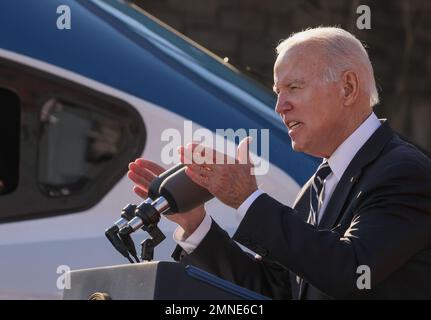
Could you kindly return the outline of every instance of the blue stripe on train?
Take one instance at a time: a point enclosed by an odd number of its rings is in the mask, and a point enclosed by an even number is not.
[[[231,128],[235,130],[239,128],[270,128],[270,161],[285,171],[299,184],[303,184],[317,167],[317,159],[292,151],[286,129],[279,125],[274,124],[274,120],[261,115],[245,103],[234,98],[228,92],[224,92],[162,52],[151,44],[146,38],[133,32],[121,23],[106,14],[95,9],[91,10],[72,0],[57,0],[41,1],[24,0],[17,2],[0,2],[0,47],[38,59],[77,73],[161,106],[214,131],[218,128]],[[72,17],[72,30],[58,30],[56,26],[56,7],[62,4],[70,5]],[[255,90],[261,90],[257,85]]]

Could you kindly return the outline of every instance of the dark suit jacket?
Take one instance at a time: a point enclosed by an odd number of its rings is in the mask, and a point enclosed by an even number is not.
[[[317,227],[306,223],[309,212],[309,182],[302,189],[292,209],[263,194],[252,204],[232,239],[213,221],[209,232],[197,248],[189,256],[177,246],[173,255],[174,259],[197,266],[223,278],[276,299],[324,299],[335,298],[398,299],[431,298],[431,160],[418,150],[395,135],[385,121],[370,138],[352,160],[335,189],[320,223]],[[357,282],[362,273],[357,273],[359,265],[369,266],[371,273],[371,289],[358,289]],[[233,239],[262,256],[263,260],[257,260],[242,251]]]

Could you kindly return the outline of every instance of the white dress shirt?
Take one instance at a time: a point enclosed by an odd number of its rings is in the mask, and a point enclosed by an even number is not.
[[[336,186],[353,158],[365,143],[377,129],[380,125],[380,121],[374,113],[372,113],[347,139],[343,141],[328,159],[323,159],[323,161],[327,160],[332,171],[325,180],[322,205],[318,213],[318,222],[320,222],[329,201]],[[210,229],[211,225],[211,218],[207,213],[205,218],[195,231],[188,238],[184,239],[184,230],[178,226],[173,235],[174,240],[189,254],[198,246]],[[258,189],[245,200],[237,210],[237,217],[240,222],[243,218],[252,204],[260,195],[264,193],[262,190]]]

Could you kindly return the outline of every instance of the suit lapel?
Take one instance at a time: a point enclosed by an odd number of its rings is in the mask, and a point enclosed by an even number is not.
[[[337,185],[326,208],[322,218],[318,226],[319,229],[332,229],[340,218],[343,212],[343,208],[346,204],[347,199],[354,185],[358,180],[362,173],[363,168],[376,159],[387,143],[394,135],[387,121],[381,120],[383,123],[373,134],[362,147],[351,161]]]
[[[311,184],[312,179],[310,178],[305,184],[300,191],[293,205],[293,207],[304,221],[307,222],[309,214],[310,207],[309,194],[309,188]]]
[[[352,188],[355,183],[358,179],[362,172],[362,168],[352,168],[352,170],[346,170],[341,179],[338,183],[326,208],[322,218],[318,226],[319,229],[330,229],[334,227],[340,215]]]
[[[326,208],[323,216],[318,226],[319,229],[332,229],[339,218],[348,197],[355,183],[359,178],[362,173],[362,169],[379,155],[387,143],[394,135],[387,121],[381,120],[382,124],[373,134],[355,156],[350,163],[336,187]],[[304,186],[295,202],[294,207],[302,215],[307,215],[306,221],[307,221],[309,208],[309,190],[311,178]],[[299,299],[303,299],[305,290],[308,284],[301,277],[299,280]]]

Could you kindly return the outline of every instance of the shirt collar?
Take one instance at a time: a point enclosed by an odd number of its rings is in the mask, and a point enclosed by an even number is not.
[[[341,143],[331,156],[327,160],[332,171],[336,178],[340,180],[350,162],[365,143],[377,129],[381,125],[379,120],[375,114],[371,112],[371,114],[350,136]]]

